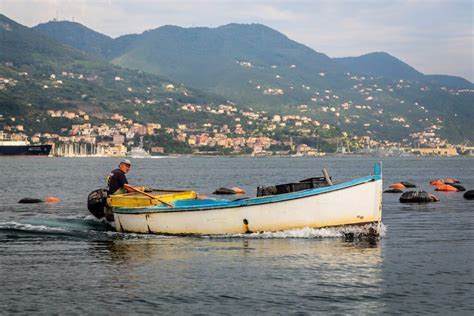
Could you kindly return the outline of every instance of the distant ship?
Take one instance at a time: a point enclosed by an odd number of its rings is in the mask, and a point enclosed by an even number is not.
[[[132,158],[149,158],[151,157],[150,153],[146,151],[143,147],[143,137],[141,137],[140,140],[140,144],[138,147],[134,147],[128,152],[126,156]]]
[[[43,145],[31,145],[25,141],[19,141],[5,140],[0,142],[0,156],[48,156],[53,146],[49,144]]]
[[[150,153],[148,152],[144,149],[140,147],[133,147],[127,154],[126,156],[132,158],[147,158],[151,157]]]

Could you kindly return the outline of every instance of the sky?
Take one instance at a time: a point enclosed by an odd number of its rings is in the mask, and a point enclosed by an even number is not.
[[[474,17],[474,0],[278,0],[229,1],[224,0],[43,0],[0,0],[0,12],[19,23],[31,27],[48,21],[58,16],[60,20],[74,20],[94,30],[112,37],[134,33],[139,33],[165,25],[216,27],[230,23],[262,23],[284,34],[294,40],[332,57],[358,56],[372,52],[386,52],[402,60],[424,74],[443,74],[460,76],[474,82],[474,53],[473,49],[474,37],[473,21]]]

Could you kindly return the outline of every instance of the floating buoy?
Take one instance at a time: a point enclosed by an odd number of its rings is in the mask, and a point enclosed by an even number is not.
[[[448,184],[453,187],[454,187],[459,191],[466,191],[466,190],[462,185],[455,183],[451,183],[453,184]]]
[[[437,191],[450,192],[454,192],[458,191],[458,189],[448,184],[443,184],[445,185],[441,185],[434,189]]]
[[[236,192],[232,189],[227,188],[223,187],[222,187],[218,189],[213,192],[213,194],[223,194],[221,195],[228,194],[236,194]]]
[[[46,197],[46,202],[51,203],[55,203],[60,201],[60,199],[56,197],[48,197],[47,199]]]
[[[231,189],[237,194],[245,194],[246,192],[242,189],[238,187],[232,187]]]
[[[436,181],[431,181],[430,184],[436,186],[440,186],[445,184],[443,180],[434,180]]]
[[[213,194],[245,194],[245,191],[242,189],[238,187],[233,187],[229,189],[230,188],[221,187],[213,192]]]
[[[423,191],[407,191],[401,195],[399,201],[402,203],[423,203],[438,202],[439,200],[437,197],[427,192]]]
[[[382,192],[385,193],[403,193],[403,190],[399,189],[395,189],[397,188],[393,189],[388,189]]]
[[[39,203],[43,203],[44,201],[44,200],[33,198],[24,198],[20,200],[19,199],[18,203],[27,204]]]
[[[388,187],[395,189],[400,189],[402,190],[406,188],[402,183],[394,183],[396,184],[392,184]]]
[[[399,183],[403,184],[406,188],[416,188],[416,185],[412,183],[409,182],[405,182],[403,181]]]
[[[470,200],[474,200],[474,190],[468,190],[470,191],[466,191],[463,196],[466,199]]]

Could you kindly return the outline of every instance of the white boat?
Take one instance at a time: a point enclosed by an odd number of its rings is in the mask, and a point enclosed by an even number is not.
[[[141,208],[123,207],[117,207],[113,209],[116,230],[122,232],[167,234],[197,234],[201,235],[247,233],[251,232],[278,231],[310,227],[315,228],[338,226],[374,224],[375,229],[380,228],[382,216],[382,173],[380,163],[377,163],[373,175],[342,183],[289,193],[237,200],[202,199],[180,200],[172,202],[172,206],[161,204]]]
[[[140,144],[138,147],[134,147],[128,152],[126,156],[132,158],[150,158],[151,156],[151,154],[143,148],[143,137],[141,137],[140,140]]]
[[[150,158],[151,156],[149,152],[148,152],[144,149],[140,147],[133,147],[127,154],[126,156],[130,158]]]

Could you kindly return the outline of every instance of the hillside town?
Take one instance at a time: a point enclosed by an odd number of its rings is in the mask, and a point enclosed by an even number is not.
[[[286,140],[280,140],[267,136],[284,129],[292,135],[307,136],[315,136],[315,131],[328,132],[336,128],[328,124],[324,124],[303,115],[274,115],[270,117],[265,112],[255,111],[242,111],[229,104],[222,104],[216,107],[191,104],[181,106],[180,111],[203,112],[232,117],[235,123],[232,127],[227,124],[217,125],[206,123],[199,126],[186,124],[178,124],[174,127],[163,127],[161,123],[138,123],[120,114],[116,113],[104,118],[111,123],[92,124],[91,120],[92,114],[81,111],[76,112],[72,111],[48,110],[47,113],[50,118],[65,118],[72,121],[70,128],[62,128],[60,133],[38,133],[28,136],[23,125],[16,125],[14,117],[0,117],[0,122],[9,121],[0,132],[0,140],[28,140],[32,143],[48,143],[54,145],[53,156],[96,156],[119,157],[125,156],[136,143],[136,139],[163,133],[178,142],[188,145],[191,149],[189,153],[197,155],[212,155],[219,154],[263,156],[267,155],[324,156],[326,152],[303,143],[294,144],[291,137]],[[428,130],[409,135],[422,147],[414,148],[402,147],[400,143],[379,142],[367,136],[349,138],[347,133],[343,132],[341,137],[354,146],[359,145],[357,152],[344,146],[341,139],[341,146],[337,148],[337,154],[398,155],[415,154],[433,156],[453,156],[460,154],[472,154],[472,146],[453,146],[436,136],[437,126],[432,126]],[[151,144],[147,149],[151,155],[162,155],[174,152],[158,144]]]
[[[153,155],[184,154],[205,155],[249,155],[256,156],[279,155],[306,156],[316,157],[330,154],[391,155],[454,156],[460,154],[472,155],[473,149],[468,142],[454,146],[440,136],[440,131],[443,127],[443,120],[438,117],[429,117],[426,107],[415,102],[409,111],[421,114],[420,122],[426,127],[422,130],[410,133],[408,138],[398,142],[377,139],[371,125],[384,126],[382,118],[409,130],[410,126],[406,117],[386,114],[377,95],[385,90],[410,88],[410,83],[400,80],[396,84],[382,87],[372,83],[373,78],[347,74],[348,78],[356,83],[351,88],[361,96],[359,101],[340,101],[341,97],[330,90],[315,91],[310,104],[300,104],[286,114],[272,114],[250,108],[244,109],[229,101],[219,105],[186,103],[173,110],[179,114],[198,115],[202,114],[220,119],[202,123],[183,121],[172,125],[163,121],[143,123],[119,113],[99,113],[80,110],[67,110],[47,109],[43,120],[68,120],[67,127],[62,127],[59,132],[28,133],[17,117],[0,115],[0,140],[28,140],[31,144],[44,143],[53,145],[52,156],[108,156],[119,157],[129,155],[131,149],[144,147],[146,153]],[[41,83],[41,90],[60,89],[66,80],[77,80],[96,81],[99,77],[63,71],[59,74],[50,74]],[[135,109],[134,116],[139,118],[140,108],[154,106],[160,103],[156,98],[144,99],[133,95],[135,88],[123,86],[130,96],[122,101]],[[363,135],[350,134],[327,122],[334,122],[340,118],[346,124],[360,124],[364,130]],[[20,72],[17,78],[0,78],[0,91],[17,86],[19,79],[30,80],[28,72]],[[257,84],[255,89],[263,89],[263,94],[282,95],[285,91],[275,88],[264,88]],[[164,91],[187,94],[186,90],[179,91],[180,87],[168,83],[161,87]],[[111,80],[123,85],[124,78],[115,75]],[[320,141],[331,144],[332,150],[320,145]],[[459,91],[449,90],[451,94],[468,93],[473,91]],[[251,63],[241,62],[243,67],[251,67]],[[165,105],[169,106],[173,99],[167,98]],[[309,86],[302,85],[302,89],[311,90]],[[80,97],[87,101],[88,96],[84,94]],[[316,120],[311,117],[320,117],[324,121]],[[152,88],[148,87],[145,92],[149,94]],[[405,100],[397,100],[403,106]],[[159,143],[166,138],[167,144]],[[309,139],[314,141],[305,143]]]

